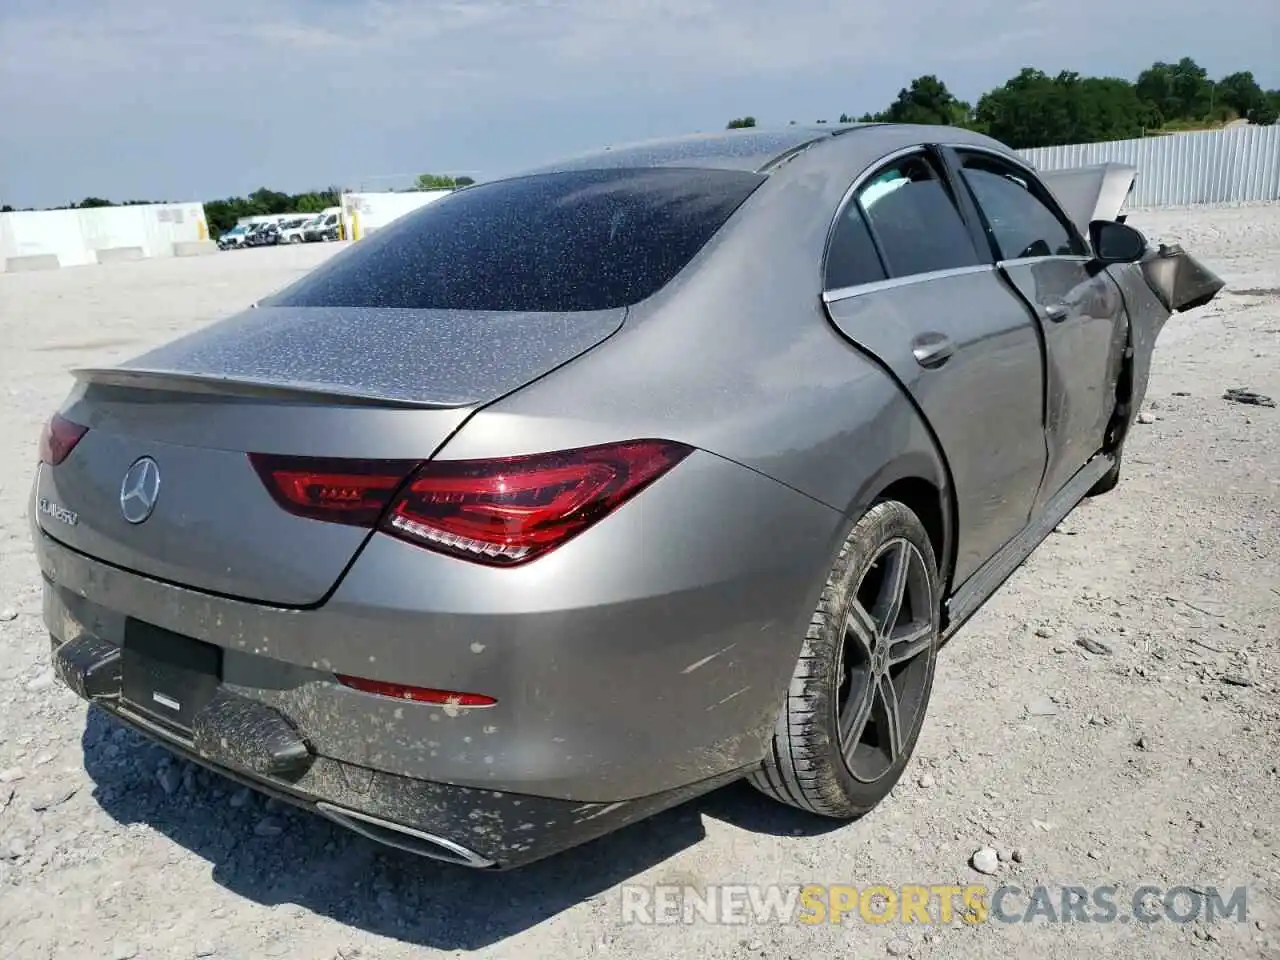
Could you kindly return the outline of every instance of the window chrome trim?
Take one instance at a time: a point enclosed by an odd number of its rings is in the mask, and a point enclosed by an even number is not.
[[[996,261],[996,266],[1003,268],[1041,263],[1047,260],[1054,260],[1068,262],[1074,262],[1084,265],[1092,262],[1094,258],[1082,255],[1071,255],[1049,254],[1041,256],[1013,258]]]
[[[1040,183],[1040,178],[1037,170],[1019,155],[1011,151],[1007,153],[1003,151],[988,146],[947,141],[937,143],[938,146],[960,152],[970,152],[981,153],[1002,160],[1022,169],[1023,172],[1030,174]]]
[[[932,281],[995,271],[997,265],[990,263],[985,263],[889,278],[885,280],[845,287],[822,292],[822,300],[827,304],[833,304],[864,295]]]
[[[916,144],[906,147],[897,149],[876,159],[858,173],[849,187],[844,191],[829,225],[819,268],[819,279],[824,291],[824,300],[828,292],[826,288],[826,282],[831,244],[850,204],[856,201],[857,194],[874,173],[893,161],[918,153],[928,153],[927,144]],[[873,246],[879,247],[872,232]],[[887,281],[873,281],[872,284],[879,284]],[[871,225],[865,224],[869,231]]]
[[[878,158],[862,170],[856,177],[850,187],[846,189],[838,205],[829,230],[829,238],[835,227],[841,219],[847,207],[868,179],[882,167],[896,160],[918,153],[928,153],[928,144],[921,143],[895,150]]]
[[[824,287],[822,298],[826,303],[834,303],[867,292],[873,292],[913,283],[993,269],[995,264],[987,263],[911,275],[829,290],[825,289],[829,252],[832,241],[850,203],[855,202],[859,192],[869,179],[883,167],[905,157],[922,153],[950,192],[945,169],[938,169],[938,161],[932,154],[932,142],[921,142],[897,149],[874,160],[858,174],[842,196],[829,226],[821,263],[821,277]],[[957,213],[963,221],[963,213],[957,208]],[[873,245],[877,241],[872,230]]]
[[[1053,205],[1052,211],[1056,217],[1077,240],[1081,241],[1086,250],[1092,249],[1089,238],[1080,232],[1079,228],[1061,207],[1060,203],[1040,177],[1039,171],[1020,156],[998,150],[987,146],[947,142],[938,145],[958,152],[967,152],[983,154],[1005,162],[1031,177],[1050,199]],[[1086,262],[1092,261],[1094,257],[1087,255],[1049,255],[1059,259],[1079,259]],[[1040,261],[1049,257],[1037,257],[1035,258],[1016,258],[1000,262],[1010,264]]]

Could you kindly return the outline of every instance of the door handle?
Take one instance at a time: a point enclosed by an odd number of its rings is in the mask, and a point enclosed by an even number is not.
[[[1055,304],[1047,305],[1043,307],[1043,314],[1046,319],[1055,323],[1060,322],[1066,319],[1069,313],[1069,307],[1065,304],[1057,303]]]
[[[955,353],[955,344],[950,338],[941,333],[932,332],[920,335],[912,342],[912,354],[921,367],[932,368],[943,365]]]

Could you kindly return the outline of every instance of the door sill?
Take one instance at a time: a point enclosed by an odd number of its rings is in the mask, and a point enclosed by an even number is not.
[[[963,584],[944,605],[947,624],[942,636],[949,638],[988,600],[1083,499],[1094,486],[1114,465],[1116,459],[1111,454],[1099,453],[1081,468],[1063,488],[1049,500],[1038,516],[972,575]]]

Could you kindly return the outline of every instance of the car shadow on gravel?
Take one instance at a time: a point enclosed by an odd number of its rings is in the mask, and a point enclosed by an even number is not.
[[[236,783],[172,757],[170,753],[99,710],[90,707],[82,740],[85,768],[95,784],[94,797],[105,812],[123,826],[143,823],[211,864],[215,883],[264,907],[289,904],[367,932],[441,950],[474,950],[499,942],[588,900],[603,919],[614,919],[621,902],[607,891],[705,839],[703,815],[754,832],[791,836],[823,834],[841,824],[809,816],[766,799],[744,783],[734,784],[587,844],[516,871],[489,875],[386,849],[314,815],[242,790]],[[690,882],[684,875],[670,882]]]

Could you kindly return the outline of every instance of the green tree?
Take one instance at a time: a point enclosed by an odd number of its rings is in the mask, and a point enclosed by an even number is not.
[[[753,128],[757,126],[757,122],[755,116],[744,116],[746,117],[736,118],[728,122],[726,129],[736,129]]]
[[[248,199],[255,208],[255,212],[259,215],[281,214],[293,211],[294,196],[262,187],[249,195]]]
[[[1039,70],[1027,67],[1000,87],[983,95],[975,111],[975,123],[987,133],[1017,149],[1139,137],[1150,127],[1159,125],[1159,114],[1139,99],[1136,89],[1125,80],[1113,78],[1084,78],[1074,72],[1063,72],[1053,78]]]
[[[419,175],[416,180],[414,190],[424,191],[454,188],[457,184],[455,178],[445,175],[426,173]]]
[[[1180,108],[1173,91],[1172,65],[1164,62],[1157,62],[1140,73],[1135,83],[1135,88],[1139,98],[1159,112],[1162,120],[1180,118]]]
[[[1199,119],[1207,117],[1212,109],[1215,96],[1214,83],[1207,77],[1207,71],[1189,57],[1184,57],[1173,67],[1173,92],[1181,111],[1180,116],[1186,119]]]
[[[911,81],[909,86],[900,90],[895,100],[878,119],[894,123],[930,124],[937,125],[962,125],[969,119],[970,106],[954,96],[942,81],[934,75],[923,75]]]
[[[1251,123],[1262,125],[1272,125],[1280,121],[1280,90],[1267,91],[1263,103],[1251,113],[1248,118]]]
[[[1207,71],[1189,57],[1184,57],[1174,64],[1158,61],[1139,75],[1135,85],[1139,97],[1159,111],[1164,122],[1177,121],[1200,121],[1207,118],[1214,106],[1215,92],[1214,85],[1207,75]]]
[[[1217,85],[1217,100],[1234,111],[1237,117],[1248,118],[1268,105],[1267,95],[1257,83],[1251,71],[1240,71],[1224,77]]]

